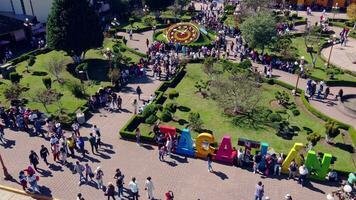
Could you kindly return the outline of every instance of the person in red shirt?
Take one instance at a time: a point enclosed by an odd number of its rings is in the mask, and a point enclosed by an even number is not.
[[[173,192],[171,191],[168,191],[166,194],[165,192],[166,200],[173,200],[174,198]]]

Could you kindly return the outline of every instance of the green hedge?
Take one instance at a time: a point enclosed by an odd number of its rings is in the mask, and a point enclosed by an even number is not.
[[[157,90],[155,91],[156,97],[152,104],[158,104],[162,105],[165,101],[167,98],[165,95],[165,93],[168,89],[169,88],[174,86],[175,87],[181,80],[184,76],[186,72],[185,67],[181,67],[178,71],[177,73],[171,80],[163,82]],[[127,139],[131,140],[135,139],[135,130],[139,125],[141,123],[145,122],[145,118],[141,115],[139,114],[135,114],[120,131],[120,133],[121,137]],[[148,136],[142,135],[141,140],[145,141],[146,142],[152,142],[153,136],[149,135]]]
[[[26,60],[30,57],[30,55],[36,56],[38,55],[47,53],[51,51],[52,50],[48,48],[45,48],[41,49],[37,49],[22,55],[9,61],[7,61],[13,65],[15,65]]]
[[[131,48],[130,48],[122,43],[123,44],[116,44],[112,47],[115,48],[119,48],[119,49],[121,48],[126,50],[132,53],[141,57],[146,58],[147,56],[146,54],[135,50]]]

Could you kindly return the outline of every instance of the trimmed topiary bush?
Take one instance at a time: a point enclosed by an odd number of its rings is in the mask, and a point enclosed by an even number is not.
[[[172,120],[172,113],[168,110],[166,110],[164,109],[160,116],[160,119],[164,122],[168,122]]]
[[[268,117],[271,122],[278,122],[282,121],[282,116],[278,113],[273,113],[268,116]]]
[[[176,112],[177,108],[178,107],[176,103],[170,102],[165,105],[164,110],[167,110],[172,113]]]
[[[150,116],[155,114],[157,110],[155,105],[154,104],[150,104],[146,106],[141,115],[145,118],[149,117]]]
[[[300,111],[297,109],[293,109],[292,112],[294,116],[296,116],[300,115]]]
[[[315,132],[313,133],[308,135],[307,138],[308,141],[311,142],[311,143],[314,147],[316,145],[319,140],[320,142],[321,136],[319,133],[315,133]]]
[[[179,96],[179,92],[178,92],[175,90],[170,90],[169,92],[168,90],[168,95],[169,99],[173,99]]]
[[[147,118],[145,119],[145,123],[150,124],[154,124],[158,119],[158,117],[154,114],[151,115]]]

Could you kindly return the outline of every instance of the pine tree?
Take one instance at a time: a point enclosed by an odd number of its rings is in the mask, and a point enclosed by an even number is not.
[[[58,50],[62,50],[71,56],[78,56],[84,59],[86,53],[89,49],[101,47],[104,39],[103,34],[98,15],[90,4],[88,0],[54,0],[47,24],[47,43],[49,47]]]

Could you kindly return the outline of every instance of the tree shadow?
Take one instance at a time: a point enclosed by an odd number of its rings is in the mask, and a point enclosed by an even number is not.
[[[337,142],[337,143],[334,144],[334,146],[342,150],[346,151],[350,153],[354,153],[355,152],[353,146],[349,144],[346,144]]]
[[[183,119],[179,119],[178,121],[179,125],[184,125],[189,123],[187,120]]]
[[[224,173],[220,171],[213,171],[212,173],[219,177],[221,180],[229,179],[229,177]]]
[[[311,128],[307,127],[303,127],[303,131],[304,129],[307,133],[308,134],[312,133],[313,131]]]
[[[184,112],[189,112],[192,110],[188,107],[184,106],[179,106],[178,109],[179,111]]]

